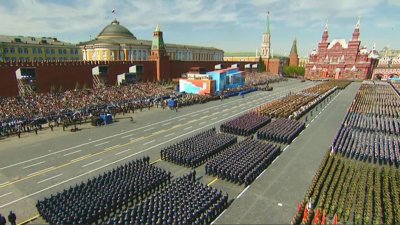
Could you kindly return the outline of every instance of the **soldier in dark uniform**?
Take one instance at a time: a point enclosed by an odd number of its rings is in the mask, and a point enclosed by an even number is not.
[[[8,220],[11,224],[12,225],[16,225],[16,214],[11,211],[10,212],[8,216]]]

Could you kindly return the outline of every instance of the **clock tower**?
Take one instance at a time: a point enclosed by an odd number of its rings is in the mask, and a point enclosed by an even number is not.
[[[163,37],[163,33],[160,29],[160,25],[157,25],[156,28],[153,33],[153,38],[151,48],[151,54],[149,58],[151,60],[156,61],[157,67],[157,71],[156,78],[157,76],[157,81],[168,79],[170,79],[169,74],[161,74],[161,71],[171,71],[169,70],[170,64],[169,57],[166,51],[164,42]]]

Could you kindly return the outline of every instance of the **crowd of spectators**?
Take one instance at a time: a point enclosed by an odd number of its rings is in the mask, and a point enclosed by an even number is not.
[[[388,164],[400,166],[400,140],[399,136],[400,128],[400,97],[390,84],[383,82],[378,82],[364,81],[356,95],[356,96],[349,109],[345,119],[341,127],[334,140],[332,147],[332,153],[337,153],[347,157],[369,162],[383,164]]]
[[[149,107],[160,102],[162,98],[175,94],[174,91],[168,89],[164,86],[150,82],[143,82],[117,87],[113,86],[105,87],[101,87],[94,89],[70,90],[60,93],[55,93],[37,94],[23,97],[21,96],[4,98],[0,98],[0,103],[2,107],[0,109],[0,135],[8,135],[31,130],[44,123],[48,123],[52,126],[59,125],[66,122],[71,122],[74,120],[86,120],[93,116],[102,113],[110,113],[114,114],[128,112]]]
[[[149,164],[149,156],[144,158],[130,162],[92,179],[63,191],[63,192],[44,199],[37,202],[36,206],[40,215],[50,224],[92,224],[109,219],[110,214],[114,214],[118,211],[137,203],[142,200],[147,196],[163,187],[167,186],[171,178],[171,173],[159,168],[153,166]]]
[[[267,125],[261,129],[257,132],[257,138],[260,139],[268,140],[278,142],[289,144],[292,142],[295,137],[297,137],[302,130],[305,129],[305,124],[299,121],[291,119],[283,118],[277,118],[277,119]]]
[[[205,169],[207,174],[221,178],[234,183],[243,184],[243,183],[247,186],[264,170],[265,170],[280,153],[280,147],[269,143],[257,140],[253,140],[250,138],[233,145],[220,153],[206,164]]]
[[[112,225],[115,224],[163,224],[167,225],[184,224],[191,224],[195,225],[206,224],[210,224],[222,211],[228,207],[228,194],[222,192],[206,185],[195,180],[195,173],[190,173],[174,180],[166,187],[160,190],[139,204],[124,211],[115,218],[108,220],[106,224]]]
[[[288,80],[287,79],[280,75],[274,75],[266,73],[254,72],[248,72],[250,73],[246,73],[245,80],[245,84],[249,86],[257,86],[268,85],[272,83],[284,81]]]
[[[221,124],[220,129],[223,132],[235,134],[237,135],[248,136],[252,134],[257,130],[271,121],[270,117],[266,117],[253,113],[255,112],[251,112],[240,116],[234,119]]]
[[[173,145],[161,150],[161,159],[167,161],[180,165],[193,168],[198,166],[204,163],[208,159],[222,150],[227,147],[237,142],[237,138],[233,135],[222,133],[217,133],[214,127],[213,129],[207,130]]]

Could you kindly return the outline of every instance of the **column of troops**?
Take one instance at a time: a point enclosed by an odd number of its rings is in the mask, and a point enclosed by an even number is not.
[[[191,173],[174,180],[166,187],[152,195],[141,203],[130,208],[120,214],[116,218],[108,220],[107,224],[164,224],[168,225],[183,224],[210,224],[224,209],[228,207],[228,194],[224,193],[195,180],[195,174]]]
[[[161,150],[161,159],[167,161],[172,162],[176,164],[188,167],[196,167],[202,164],[211,157],[219,152],[225,148],[237,142],[237,138],[233,135],[221,133],[216,132],[215,128],[207,130],[173,145]]]
[[[271,141],[289,144],[294,140],[294,138],[298,136],[303,129],[305,129],[305,123],[296,120],[284,118],[279,118],[262,128],[257,132],[257,138]]]
[[[244,183],[247,186],[260,174],[265,170],[280,153],[280,147],[272,144],[248,138],[245,140],[233,145],[220,153],[205,165],[205,170],[207,175],[215,176],[240,185]]]
[[[221,124],[220,129],[223,132],[230,133],[238,135],[247,136],[251,135],[257,130],[265,125],[271,121],[270,117],[265,117],[251,112],[238,117],[234,119]]]
[[[334,140],[331,151],[334,153],[339,153],[347,157],[375,163],[396,165],[398,167],[400,164],[400,97],[389,83],[379,82],[364,82],[361,86],[348,112],[340,130]]]
[[[89,224],[96,223],[103,221],[113,214],[144,199],[145,197],[167,185],[170,181],[171,177],[171,173],[159,168],[149,165],[149,161],[140,159],[126,164],[94,178],[75,186],[37,202],[36,206],[40,215],[50,224]]]

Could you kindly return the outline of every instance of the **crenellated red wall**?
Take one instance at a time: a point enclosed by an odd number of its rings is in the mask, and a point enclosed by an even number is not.
[[[78,82],[81,88],[85,83],[87,87],[92,87],[92,68],[99,65],[108,65],[109,69],[109,84],[115,84],[117,79],[117,75],[129,71],[129,67],[135,65],[144,65],[144,70],[143,81],[157,81],[157,61],[149,61],[139,61],[135,62],[125,61],[106,62],[102,61],[94,62],[83,61],[75,62],[50,62],[38,63],[34,62],[24,63],[0,63],[0,96],[14,96],[18,95],[17,81],[15,76],[15,72],[18,68],[25,67],[32,67],[36,68],[37,80],[37,86],[38,92],[43,93],[49,92],[53,85],[58,91],[59,89],[66,90],[74,89]],[[175,60],[167,61],[161,60],[161,69],[167,71],[161,71],[161,79],[168,80],[180,77],[183,73],[188,72],[191,67],[204,67],[208,71],[214,70],[215,65],[220,64],[227,68],[234,64],[239,63],[240,70],[244,70],[245,64],[249,63],[254,64],[254,62],[246,62],[202,61],[179,61]]]

